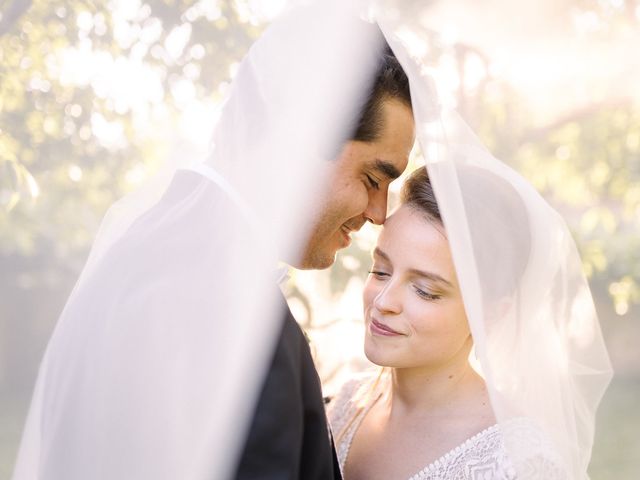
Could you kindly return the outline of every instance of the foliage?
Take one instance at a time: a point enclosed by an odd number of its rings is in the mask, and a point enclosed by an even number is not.
[[[257,16],[250,0],[133,0],[48,2],[44,0],[0,0],[0,292],[12,302],[0,302],[0,351],[0,391],[16,384],[12,405],[25,405],[44,343],[80,268],[107,207],[154,172],[172,151],[171,138],[180,136],[180,118],[199,110],[208,114],[221,100],[237,63],[263,28],[265,17]],[[632,102],[605,102],[590,104],[541,126],[532,120],[531,104],[512,86],[490,73],[491,58],[474,46],[448,43],[438,32],[430,32],[428,50],[434,64],[448,64],[461,78],[455,97],[460,111],[493,153],[523,173],[563,214],[575,234],[596,299],[608,298],[618,315],[630,316],[640,308],[640,112]],[[637,27],[640,9],[639,1],[569,0],[578,27],[588,34],[603,39]],[[369,261],[368,242],[354,242],[327,275],[327,295],[340,295],[354,278],[364,277]],[[0,476],[9,470],[21,425],[17,406],[6,410],[11,426],[0,440]],[[306,292],[298,288],[292,293],[307,311],[310,328],[317,325]],[[29,352],[20,352],[10,335],[39,339]],[[479,65],[480,77],[471,86],[468,73]]]
[[[62,4],[37,0],[0,37],[0,133],[0,252],[29,257],[39,250],[51,248],[62,263],[85,252],[107,207],[145,177],[165,158],[169,145],[152,125],[180,113],[184,89],[201,98],[220,97],[218,86],[230,77],[230,66],[240,58],[260,29],[236,6],[225,3],[161,1],[97,3],[79,0]]]
[[[186,1],[163,0],[98,3],[86,0],[75,0],[62,5],[44,1],[24,2],[6,2],[0,37],[0,254],[28,257],[46,250],[63,264],[84,257],[106,207],[153,172],[169,153],[168,133],[176,129],[176,119],[195,98],[208,106],[220,101],[235,65],[263,27],[246,2]],[[462,83],[456,94],[459,108],[496,155],[518,168],[565,215],[578,238],[587,274],[605,283],[620,315],[640,300],[637,223],[640,207],[640,126],[638,108],[628,104],[595,104],[556,120],[551,126],[533,126],[525,102],[509,85],[488,74],[490,59],[472,46],[447,44],[435,31],[428,38],[433,63],[455,63],[462,79],[472,60],[481,65],[485,76],[470,89]],[[605,2],[576,1],[581,17],[594,14],[602,24],[620,27],[633,21],[627,8],[617,8]],[[354,261],[362,263],[367,252],[356,252]],[[344,282],[337,281],[333,288],[340,291]],[[334,275],[348,281],[338,268]]]

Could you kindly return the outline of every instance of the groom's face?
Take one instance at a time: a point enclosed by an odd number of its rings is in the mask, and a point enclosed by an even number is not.
[[[411,109],[398,100],[386,100],[382,108],[382,124],[378,138],[370,142],[350,141],[346,145],[334,163],[329,185],[322,204],[316,214],[316,220],[298,268],[313,269],[323,269],[332,265],[337,251],[350,245],[350,233],[360,229],[367,220],[377,224],[382,224],[386,218],[388,189],[391,182],[403,173],[408,163],[408,157],[415,139],[414,121]]]

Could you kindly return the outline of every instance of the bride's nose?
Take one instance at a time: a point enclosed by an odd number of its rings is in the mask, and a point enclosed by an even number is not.
[[[385,284],[383,289],[378,293],[374,299],[374,305],[377,310],[384,313],[399,313],[402,309],[400,289],[400,285],[398,285],[392,279]]]

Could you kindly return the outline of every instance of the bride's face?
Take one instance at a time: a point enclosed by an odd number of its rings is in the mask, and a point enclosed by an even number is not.
[[[374,263],[364,289],[365,327],[365,353],[369,360],[378,365],[400,368],[422,368],[435,369],[449,365],[453,362],[466,361],[472,345],[472,341],[448,243],[442,226],[430,222],[412,207],[404,205],[388,218],[380,235],[373,256]]]

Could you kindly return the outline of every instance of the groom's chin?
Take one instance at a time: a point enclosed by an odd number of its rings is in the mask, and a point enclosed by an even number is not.
[[[335,262],[337,251],[333,249],[312,248],[307,247],[304,252],[293,255],[283,255],[280,259],[292,267],[299,270],[322,270],[331,267]]]
[[[306,252],[298,262],[290,263],[293,267],[302,270],[323,270],[332,266],[335,262],[337,251],[337,249],[329,248],[316,248]]]
[[[328,268],[332,266],[335,262],[336,255],[335,253],[332,255],[319,255],[302,262],[300,266],[296,268],[303,270],[323,270]]]

